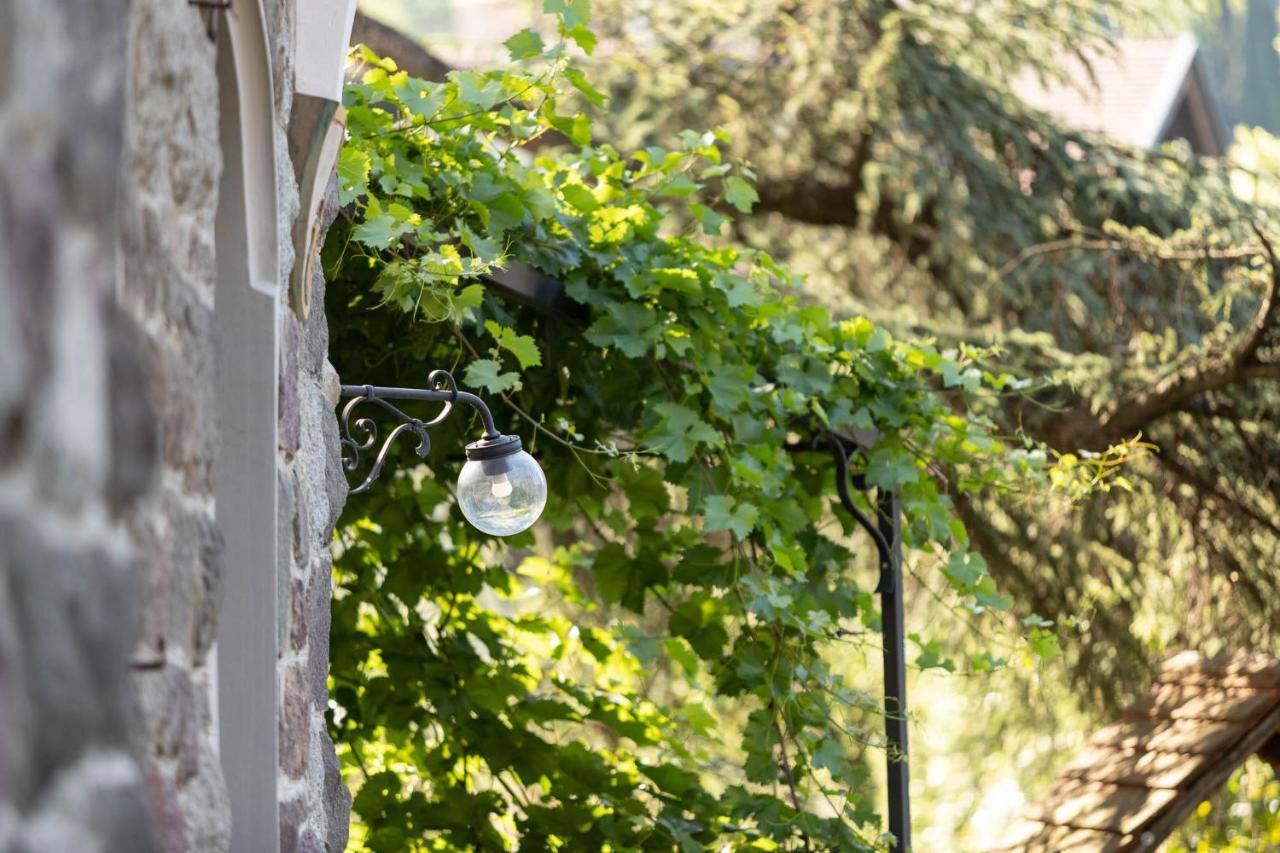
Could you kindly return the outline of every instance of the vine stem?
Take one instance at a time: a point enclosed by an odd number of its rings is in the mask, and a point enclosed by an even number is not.
[[[351,738],[344,741],[350,749],[365,780],[368,781],[370,775],[362,757],[358,746],[358,742],[356,738]]]
[[[583,453],[602,455],[610,455],[611,451],[600,449],[590,449],[580,447],[554,433],[530,415],[504,392],[499,392],[499,397],[523,419],[529,423],[536,431],[568,449],[576,455]],[[460,342],[474,358],[478,359],[482,356],[458,326],[454,325],[451,329]],[[619,451],[620,454],[633,454],[638,455],[651,454],[650,450],[634,449]],[[591,472],[600,482],[608,479]]]
[[[800,801],[791,764],[789,758],[786,744],[787,738],[775,713],[773,720],[773,724],[779,738],[779,744],[781,765],[785,775],[794,809],[798,814],[803,810]],[[801,834],[806,851],[811,851],[810,838],[802,829]]]

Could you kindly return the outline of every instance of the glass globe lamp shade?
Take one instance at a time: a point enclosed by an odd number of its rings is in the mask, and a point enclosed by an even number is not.
[[[510,536],[527,529],[539,518],[547,500],[547,485],[545,476],[536,461],[522,449],[520,439],[515,436],[497,436],[472,443],[466,447],[467,460],[459,475],[457,496],[461,512],[472,525],[483,532],[498,536]]]

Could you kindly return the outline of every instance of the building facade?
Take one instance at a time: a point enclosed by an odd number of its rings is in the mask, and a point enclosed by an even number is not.
[[[355,0],[9,0],[0,6],[0,381],[0,851],[337,851],[345,847],[349,801],[324,724],[331,583],[329,543],[346,491],[333,414],[338,382],[328,362],[322,275],[311,255],[335,211],[326,189],[341,133],[337,100]]]

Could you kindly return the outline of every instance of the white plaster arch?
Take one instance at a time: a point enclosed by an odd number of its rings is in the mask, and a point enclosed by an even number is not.
[[[276,129],[270,51],[261,0],[237,0],[233,9],[223,16],[219,44],[219,67],[222,125],[222,144],[224,156],[224,188],[240,195],[247,241],[247,264],[251,287],[274,296],[278,293],[280,224],[278,220],[277,189],[274,135]]]
[[[277,476],[281,298],[281,242],[290,224],[279,221],[279,186],[276,162],[276,134],[284,132],[275,113],[270,44],[262,0],[235,0],[218,22],[220,141],[224,164],[216,220],[216,338],[220,448],[215,471],[217,518],[225,539],[222,606],[216,655],[218,739],[231,809],[231,853],[272,853],[280,848],[278,772],[281,698],[277,671],[280,629],[279,573],[289,571],[279,551],[280,509]],[[337,158],[343,132],[339,102],[355,0],[296,0],[293,110],[288,135],[302,202],[302,212],[292,231],[296,253],[293,294],[299,281],[309,282],[320,200]],[[292,307],[304,317],[310,304],[304,287]]]
[[[305,0],[298,8],[295,29],[295,90],[289,130],[289,148],[299,192],[300,215],[291,232],[296,259],[291,275],[289,303],[300,318],[306,318],[310,309],[310,290],[318,244],[323,236],[320,229],[326,187],[336,164],[345,131],[345,112],[340,104],[347,55],[356,9],[356,0]]]
[[[302,0],[298,9],[295,30],[296,49],[294,62],[296,94],[314,96],[340,103],[347,54],[356,10],[356,0]]]
[[[231,853],[271,853],[279,848],[277,634],[277,525],[278,501],[276,476],[279,300],[280,224],[274,138],[276,129],[268,37],[260,0],[239,0],[219,19],[218,46],[220,141],[224,161],[216,220],[216,258],[215,333],[220,450],[215,470],[216,516],[224,537],[223,596],[217,645],[217,710],[220,752],[231,807]]]

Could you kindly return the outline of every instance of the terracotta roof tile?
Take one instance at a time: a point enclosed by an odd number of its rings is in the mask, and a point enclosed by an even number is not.
[[[995,849],[1030,851],[1129,851],[1140,837],[1148,848],[1163,840],[1199,801],[1212,794],[1243,760],[1280,736],[1280,691],[1271,680],[1280,675],[1280,660],[1257,654],[1232,654],[1210,659],[1186,652],[1166,662],[1153,689],[1124,712],[1121,721],[1095,732],[1086,751],[1064,769],[1054,789],[1043,799],[1025,809],[1022,819]]]
[[[1063,770],[1063,776],[1087,779],[1093,781],[1161,788],[1176,788],[1204,766],[1211,759],[1210,755],[1151,751],[1105,747],[1091,747]]]
[[[1177,797],[1176,790],[1125,786],[1073,779],[1063,781],[1051,797],[1028,807],[1023,813],[1023,817],[1057,826],[1107,831],[1123,835],[1134,831]]]
[[[1131,838],[1114,833],[1050,825],[1037,821],[1023,819],[1010,830],[996,850],[1015,850],[1027,853],[1104,853],[1119,851]]]
[[[1261,688],[1280,688],[1280,659],[1259,652],[1223,654],[1209,659],[1196,652],[1183,652],[1161,665],[1158,681],[1168,683],[1203,684],[1215,682],[1227,687],[1246,686]]]
[[[1199,754],[1216,752],[1232,742],[1244,728],[1241,724],[1227,721],[1176,720],[1144,719],[1114,724],[1098,731],[1091,739],[1091,744],[1149,751],[1153,750]]]
[[[1245,720],[1259,715],[1263,710],[1280,701],[1280,690],[1257,689],[1248,687],[1219,687],[1215,681],[1202,684],[1177,683],[1158,685],[1123,712],[1126,719],[1149,718],[1178,719],[1182,718],[1233,721]]]

